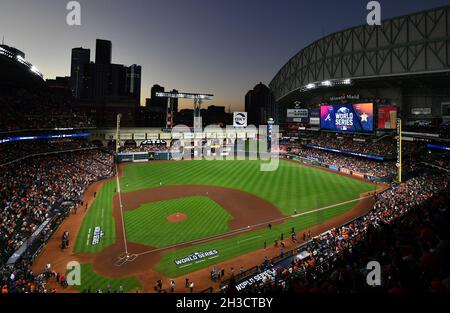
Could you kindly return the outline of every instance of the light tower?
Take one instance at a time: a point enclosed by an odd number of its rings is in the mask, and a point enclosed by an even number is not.
[[[190,99],[194,99],[194,114],[193,125],[194,129],[202,129],[201,118],[201,113],[200,115],[201,105],[203,100],[211,100],[213,96],[212,94],[189,93],[179,92],[157,92],[156,95],[158,97],[163,97],[168,98],[168,103],[166,113],[166,127],[168,126],[173,127],[173,101],[170,100],[176,98]]]
[[[116,153],[119,153],[120,144],[119,140],[120,132],[120,126],[121,116],[123,116],[119,113],[118,115],[117,113],[116,122]]]

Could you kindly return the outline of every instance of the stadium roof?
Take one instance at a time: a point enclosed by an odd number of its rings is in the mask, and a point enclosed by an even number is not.
[[[333,80],[358,80],[433,74],[450,72],[450,48],[447,44],[450,40],[450,6],[438,8],[394,18],[383,21],[381,26],[362,25],[331,34],[316,41],[300,51],[283,66],[273,79],[269,85],[277,102],[292,93],[312,90],[308,86]]]

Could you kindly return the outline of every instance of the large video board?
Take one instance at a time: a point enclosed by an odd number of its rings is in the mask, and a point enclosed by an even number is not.
[[[320,117],[320,121],[321,129],[339,132],[373,132],[373,103],[362,103],[358,104],[330,105],[325,105],[321,106]]]

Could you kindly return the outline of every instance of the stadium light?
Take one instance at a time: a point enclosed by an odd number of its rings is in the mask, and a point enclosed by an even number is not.
[[[308,91],[314,89],[316,89],[322,87],[328,88],[337,86],[342,85],[350,85],[354,84],[352,80],[348,78],[349,79],[332,79],[321,81],[314,82],[306,84],[299,88],[300,92]]]
[[[38,68],[33,65],[32,65],[30,69],[31,71],[32,72],[37,75],[41,77],[42,79],[43,77],[42,73],[38,70]]]
[[[352,83],[351,79],[345,79],[345,81],[344,79],[342,83],[348,85],[350,85]]]
[[[171,98],[175,98],[194,99],[194,122],[193,120],[194,129],[202,128],[201,121],[200,111],[202,100],[211,100],[214,95],[210,94],[195,93],[177,92],[157,92],[155,97],[163,97],[168,99]],[[170,125],[172,128],[173,124],[173,120],[170,118],[173,116],[172,107],[172,102],[168,101],[167,109],[166,114],[166,126]]]
[[[157,97],[174,98],[194,99],[204,99],[208,100],[212,99],[213,95],[211,94],[205,94],[189,93],[181,92],[177,93],[173,92],[157,92],[156,95]]]
[[[33,65],[29,62],[25,60],[22,56],[13,54],[9,51],[5,49],[0,47],[0,54],[5,56],[21,64],[26,67],[32,72],[38,76],[42,79],[43,79],[43,74],[39,71],[37,67]]]

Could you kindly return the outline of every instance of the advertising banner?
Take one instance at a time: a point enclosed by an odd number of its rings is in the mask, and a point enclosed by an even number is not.
[[[335,171],[339,171],[339,167],[333,166],[334,165],[329,165],[328,168]]]
[[[364,178],[364,174],[357,172],[353,172],[352,174],[357,177]]]
[[[134,139],[137,140],[145,140],[146,138],[146,134],[144,133],[135,133],[133,136]]]
[[[397,118],[398,112],[396,107],[380,107],[378,111],[378,129],[396,129],[397,125]]]
[[[132,134],[130,133],[121,133],[120,135],[120,139],[123,140],[129,140],[133,139]]]
[[[246,127],[248,119],[247,118],[247,112],[234,112],[233,115],[233,126],[236,127]]]
[[[309,113],[308,109],[288,109],[287,112],[287,122],[290,123],[308,123],[309,119]]]
[[[157,139],[159,138],[159,134],[157,133],[147,133],[147,138],[150,139]]]
[[[165,140],[163,139],[169,140],[167,139],[172,139],[172,134],[170,133],[161,133],[160,135],[160,139],[161,139]]]
[[[320,124],[320,108],[315,108],[317,109],[311,109],[309,112],[309,124],[312,125],[319,126]]]
[[[411,108],[411,114],[417,116],[427,116],[432,114],[432,111],[430,107],[424,108],[419,108],[415,107],[417,108]]]

